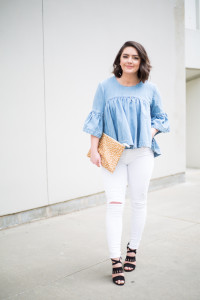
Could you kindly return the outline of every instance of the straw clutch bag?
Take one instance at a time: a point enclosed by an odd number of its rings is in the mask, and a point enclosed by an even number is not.
[[[107,135],[108,134],[103,133],[100,139],[99,138],[98,151],[99,152],[101,159],[101,165],[105,168],[112,173],[113,173],[116,167],[122,153],[125,147],[125,145],[124,145]],[[88,157],[91,157],[91,148],[87,154]]]

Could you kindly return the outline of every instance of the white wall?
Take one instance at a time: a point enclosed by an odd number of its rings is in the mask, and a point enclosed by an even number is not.
[[[185,49],[186,47],[185,56],[186,76],[187,80],[186,89],[186,104],[187,102],[186,111],[186,145],[187,143],[186,151],[187,167],[200,168],[200,160],[199,156],[200,148],[200,134],[199,136],[200,122],[199,116],[200,110],[200,48],[200,0],[185,0]]]
[[[187,166],[190,167],[196,168],[200,168],[200,133],[199,135],[200,127],[200,78],[197,78],[197,79],[187,82],[187,87],[186,91],[187,91],[186,95],[187,99],[187,122],[186,120],[187,128],[186,134],[187,138],[187,147],[186,151],[187,155]]]
[[[196,10],[199,9],[198,5],[199,0],[185,0],[185,28],[190,29],[196,30],[198,26],[198,23],[199,11]]]
[[[47,191],[46,156],[45,125],[44,79],[43,78],[43,56],[42,19],[41,0],[29,1],[22,0],[14,1],[0,0],[0,47],[1,51],[0,60],[0,80],[1,84],[0,93],[0,183],[0,215],[21,211],[48,204]]]
[[[185,29],[185,42],[186,48],[185,46],[186,52],[185,67],[188,68],[200,69],[200,54],[199,56],[200,50],[200,30]]]
[[[126,40],[134,40],[143,44],[149,55],[153,67],[150,80],[157,84],[163,98],[163,105],[170,118],[171,133],[161,134],[156,137],[163,154],[155,160],[154,178],[185,172],[185,81],[184,58],[184,1],[152,0],[100,1],[84,0],[66,1],[44,0],[42,9],[42,1],[24,0],[18,1],[0,0],[0,28],[4,29],[0,37],[2,50],[0,75],[2,83],[0,115],[1,123],[1,166],[0,172],[1,186],[1,215],[80,197],[103,191],[100,169],[90,163],[86,155],[90,146],[90,136],[82,131],[84,121],[91,108],[94,94],[99,81],[111,75],[112,64],[119,49]],[[44,59],[44,75],[43,72],[43,57]]]
[[[200,54],[199,56],[200,50],[200,0],[185,0],[185,52],[185,64],[186,68],[200,69]]]

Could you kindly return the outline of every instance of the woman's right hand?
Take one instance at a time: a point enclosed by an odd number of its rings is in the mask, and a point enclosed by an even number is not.
[[[92,152],[91,150],[91,156],[90,160],[91,162],[99,167],[101,166],[101,159],[100,155],[97,150],[93,150]]]

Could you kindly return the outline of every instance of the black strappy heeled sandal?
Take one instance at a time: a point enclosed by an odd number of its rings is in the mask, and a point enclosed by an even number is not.
[[[133,271],[136,267],[136,265],[135,264],[125,263],[124,262],[124,267],[128,267],[132,269],[124,269],[124,271],[129,272]],[[125,261],[134,262],[136,261],[136,256],[128,256],[127,254]],[[131,249],[128,247],[129,245],[129,243],[127,244],[127,250],[128,248],[127,253],[128,253],[134,252],[136,255],[137,250],[136,252],[136,249]]]
[[[120,285],[120,286],[125,284],[125,278],[124,276],[120,275],[118,276],[113,277],[113,282],[118,285]],[[115,267],[117,268],[113,268],[112,274],[123,273],[123,271],[122,267]],[[111,258],[112,262],[112,265],[114,265],[118,263],[122,263],[120,259],[123,257],[120,257],[119,260],[115,260]],[[117,283],[118,280],[123,280],[124,282],[122,283]]]

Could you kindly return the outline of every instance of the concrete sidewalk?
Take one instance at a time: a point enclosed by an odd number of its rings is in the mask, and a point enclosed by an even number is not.
[[[140,246],[137,252],[137,266],[134,272],[125,273],[125,286],[116,286],[111,280],[111,262],[108,255],[105,228],[105,218],[106,204],[99,206],[68,214],[26,224],[0,231],[0,299],[40,300],[58,299],[77,300],[81,299],[92,300],[122,299],[153,300],[196,300],[200,298],[200,170],[188,169],[186,173],[186,182],[148,193],[147,219]],[[123,262],[126,254],[126,245],[129,239],[130,227],[130,201],[126,199],[123,222],[122,250]]]

